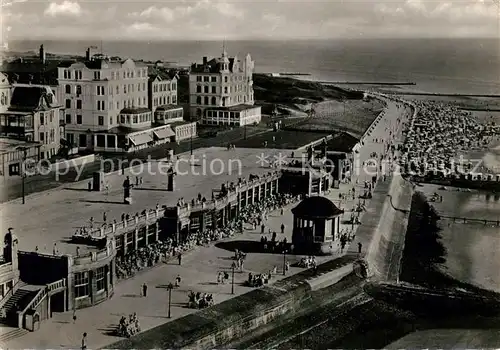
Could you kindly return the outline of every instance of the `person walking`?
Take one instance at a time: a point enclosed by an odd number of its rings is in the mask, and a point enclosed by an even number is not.
[[[77,323],[76,322],[77,317],[76,314],[76,310],[77,309],[73,308],[73,315],[72,320],[73,318],[73,324]]]
[[[281,225],[281,234],[284,234],[285,226],[283,222]]]
[[[87,333],[85,332],[84,331],[81,343],[81,348],[82,350],[86,350],[87,348]]]
[[[106,223],[107,221],[107,215],[105,210],[103,213],[103,222]]]
[[[358,242],[358,254],[361,254],[362,248],[362,243],[360,242]]]
[[[146,297],[147,295],[147,288],[148,288],[146,283],[145,282],[142,286],[142,291],[143,297]]]

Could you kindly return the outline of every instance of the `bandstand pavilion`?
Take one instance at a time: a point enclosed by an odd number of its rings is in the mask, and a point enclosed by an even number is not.
[[[323,254],[321,255],[333,254],[337,246],[336,242],[339,238],[340,218],[344,210],[337,208],[335,204],[327,198],[320,196],[311,196],[300,202],[292,211],[294,217],[293,226],[292,243],[294,246],[294,251],[299,253],[316,254]]]

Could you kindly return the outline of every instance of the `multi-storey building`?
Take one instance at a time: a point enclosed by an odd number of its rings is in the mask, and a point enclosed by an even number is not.
[[[112,60],[100,55],[91,56],[90,49],[88,49],[85,61],[59,65],[58,76],[60,95],[65,107],[66,138],[68,142],[75,144],[80,148],[93,149],[96,141],[95,132],[110,134],[105,140],[105,144],[110,143],[110,148],[118,148],[118,137],[120,133],[117,128],[121,126],[132,129],[144,127],[144,122],[152,123],[152,115],[148,108],[148,74],[146,65],[129,59],[125,60]]]
[[[15,84],[9,106],[6,112],[0,113],[0,136],[31,142],[38,142],[41,144],[40,151],[40,158],[50,158],[58,153],[60,146],[60,119],[63,108],[58,102],[50,86],[27,84]]]
[[[11,86],[6,75],[0,73],[0,112],[4,112],[7,110],[10,103],[11,90]]]
[[[148,101],[149,107],[153,113],[155,112],[157,107],[161,106],[172,105],[177,105],[177,80],[176,76],[171,77],[165,72],[160,72],[155,73],[149,76],[148,88],[149,88],[148,95]]]
[[[248,53],[243,62],[236,57],[230,58],[223,49],[222,57],[209,60],[203,56],[203,64],[192,64],[189,79],[190,116],[204,124],[220,125],[224,124],[228,125],[241,126],[261,122],[261,107],[254,107],[253,75],[254,63]]]

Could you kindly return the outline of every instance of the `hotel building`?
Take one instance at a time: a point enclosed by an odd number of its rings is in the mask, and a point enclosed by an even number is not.
[[[222,57],[209,60],[204,56],[202,64],[192,64],[189,78],[190,106],[190,115],[191,119],[197,120],[206,125],[220,125],[241,126],[261,122],[261,108],[254,105],[253,76],[254,62],[248,53],[243,62],[236,57],[229,58],[223,49]]]
[[[52,157],[58,153],[60,146],[60,119],[63,108],[58,102],[50,86],[27,84],[15,84],[9,106],[6,111],[0,114],[0,136],[23,141],[30,143],[35,142],[41,144],[39,151],[39,158],[43,159]]]

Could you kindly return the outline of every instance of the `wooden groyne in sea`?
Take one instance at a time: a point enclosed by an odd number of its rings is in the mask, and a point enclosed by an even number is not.
[[[401,95],[405,95],[412,96],[410,95],[419,96],[433,96],[452,97],[479,97],[496,98],[500,98],[500,94],[469,94],[447,93],[436,93],[416,92],[393,92],[394,94]]]
[[[414,82],[371,82],[355,81],[351,82],[347,81],[314,81],[321,84],[325,84],[346,85],[374,85],[395,86],[413,86],[417,84]]]

